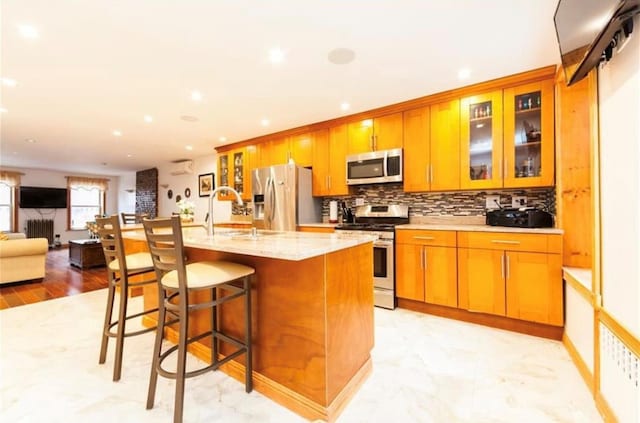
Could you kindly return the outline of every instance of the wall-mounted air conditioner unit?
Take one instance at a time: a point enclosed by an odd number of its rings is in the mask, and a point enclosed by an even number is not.
[[[175,175],[192,174],[194,170],[193,169],[193,160],[186,160],[172,163],[172,166],[170,171],[171,175]]]

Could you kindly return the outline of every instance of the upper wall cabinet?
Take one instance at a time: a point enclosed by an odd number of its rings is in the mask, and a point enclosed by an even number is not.
[[[482,95],[464,98],[461,102],[461,189],[514,188],[545,186],[552,186],[554,182],[554,99],[553,80],[544,80]]]
[[[312,192],[314,196],[344,195],[348,195],[349,191],[346,181],[346,148],[348,136],[348,129],[346,124],[342,124],[331,128],[317,131],[313,135],[313,159],[312,170],[313,168]]]
[[[502,91],[498,90],[489,93],[463,98],[461,102],[461,136],[460,153],[461,189],[469,189],[501,188],[503,184],[502,180],[503,176],[502,171],[503,162]]]
[[[265,167],[273,165],[284,164],[292,160],[298,165],[304,167],[310,167],[312,164],[312,153],[313,135],[311,132],[287,137],[272,139],[261,144],[262,147],[260,156],[259,167]]]
[[[460,189],[460,104],[458,99],[425,107],[411,110],[404,112],[404,191],[412,192]]]
[[[251,191],[251,171],[256,167],[257,161],[257,146],[248,146],[218,153],[218,186],[229,186],[235,189],[240,195],[243,200],[250,201],[252,196]],[[222,191],[218,193],[218,200],[235,200],[235,196],[227,191]]]
[[[350,123],[348,126],[348,145],[347,154],[355,154],[378,150],[383,150],[403,147],[403,113],[395,113],[376,118]]]
[[[554,92],[552,79],[504,90],[504,188],[519,187],[550,186],[554,184]]]

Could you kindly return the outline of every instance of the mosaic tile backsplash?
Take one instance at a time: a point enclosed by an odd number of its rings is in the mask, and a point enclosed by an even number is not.
[[[336,197],[327,197],[323,198],[322,211],[323,218],[328,218],[330,200],[346,201],[348,207],[354,208],[356,199],[360,198],[364,199],[365,204],[377,205],[400,204],[408,204],[410,217],[419,216],[485,216],[486,195],[500,195],[500,204],[506,207],[511,207],[511,196],[527,196],[527,206],[534,206],[548,211],[555,215],[555,188],[469,191],[439,192],[411,193],[404,193],[402,183],[392,183],[390,184],[360,185],[355,187],[355,195]]]

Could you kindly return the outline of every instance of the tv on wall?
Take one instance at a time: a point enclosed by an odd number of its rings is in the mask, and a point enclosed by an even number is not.
[[[21,186],[19,192],[19,208],[67,208],[67,189],[63,188],[33,187],[25,186]]]
[[[554,17],[554,23],[567,85],[571,85],[583,78],[604,59],[608,61],[611,57],[611,51],[617,41],[613,39],[618,31],[624,31],[626,37],[633,31],[633,17],[640,9],[640,0],[559,0]]]

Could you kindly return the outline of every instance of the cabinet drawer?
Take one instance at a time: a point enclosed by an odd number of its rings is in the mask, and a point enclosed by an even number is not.
[[[458,232],[458,237],[457,241],[459,247],[468,248],[520,251],[536,252],[557,253],[561,253],[561,235],[535,234],[514,233],[502,232]]]
[[[456,231],[424,230],[403,230],[401,229],[396,232],[396,239],[397,243],[420,245],[442,246],[455,247],[456,245]]]

